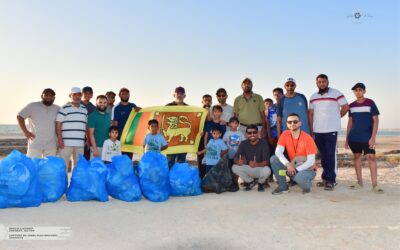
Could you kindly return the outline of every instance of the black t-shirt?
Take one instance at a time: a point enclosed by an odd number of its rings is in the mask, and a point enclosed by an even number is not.
[[[235,159],[238,159],[240,154],[243,160],[244,158],[247,165],[249,161],[254,161],[254,155],[256,158],[256,162],[260,162],[265,161],[269,162],[269,159],[270,155],[268,143],[263,139],[259,139],[259,141],[254,145],[251,144],[249,140],[242,141],[235,156]]]

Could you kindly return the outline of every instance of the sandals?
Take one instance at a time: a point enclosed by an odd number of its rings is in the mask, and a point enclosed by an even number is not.
[[[377,194],[383,194],[384,192],[384,190],[378,186],[374,186],[372,189],[372,193],[373,192]]]
[[[325,187],[325,183],[327,182],[324,181],[319,181],[321,182],[317,182],[316,185],[318,187]]]
[[[363,188],[364,187],[357,182],[356,182],[349,186],[350,189],[355,190],[359,190]]]

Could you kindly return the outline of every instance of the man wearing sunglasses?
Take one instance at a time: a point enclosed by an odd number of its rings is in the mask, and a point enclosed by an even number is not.
[[[256,183],[256,178],[258,181],[258,191],[260,192],[264,191],[264,184],[266,179],[270,176],[271,172],[268,161],[270,154],[268,145],[266,141],[259,138],[258,135],[258,127],[255,125],[250,125],[246,127],[247,140],[243,141],[239,146],[238,150],[234,158],[235,163],[232,168],[232,171],[242,179],[245,183],[245,187],[244,191],[250,191],[254,187]]]
[[[271,193],[274,195],[285,193],[289,191],[286,181],[287,174],[290,178],[290,179],[296,182],[303,191],[303,195],[310,192],[313,180],[316,174],[314,170],[315,166],[315,156],[317,152],[317,149],[313,139],[310,135],[300,129],[302,125],[299,115],[295,113],[290,113],[287,118],[287,130],[282,133],[277,143],[277,147],[274,156],[271,157],[271,166],[278,183],[278,187]],[[284,153],[286,150],[289,160],[285,157]]]

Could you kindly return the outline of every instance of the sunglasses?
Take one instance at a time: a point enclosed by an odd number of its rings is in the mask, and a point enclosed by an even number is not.
[[[299,122],[299,120],[294,120],[290,121],[287,121],[288,124],[298,124]]]
[[[257,131],[248,131],[247,134],[257,134],[259,132]]]
[[[217,95],[217,97],[225,97],[227,96],[223,94],[221,95]]]

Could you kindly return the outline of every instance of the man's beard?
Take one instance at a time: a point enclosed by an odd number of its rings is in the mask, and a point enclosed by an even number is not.
[[[319,94],[321,94],[321,95],[327,92],[329,88],[330,87],[327,87],[323,89],[321,88],[319,88]]]
[[[42,103],[46,106],[51,106],[54,102],[55,101],[50,101],[42,100]]]
[[[244,88],[243,92],[247,94],[251,93],[252,92],[252,88]]]
[[[99,106],[97,106],[97,109],[101,112],[105,112],[107,108],[108,107],[103,107],[103,108]]]

